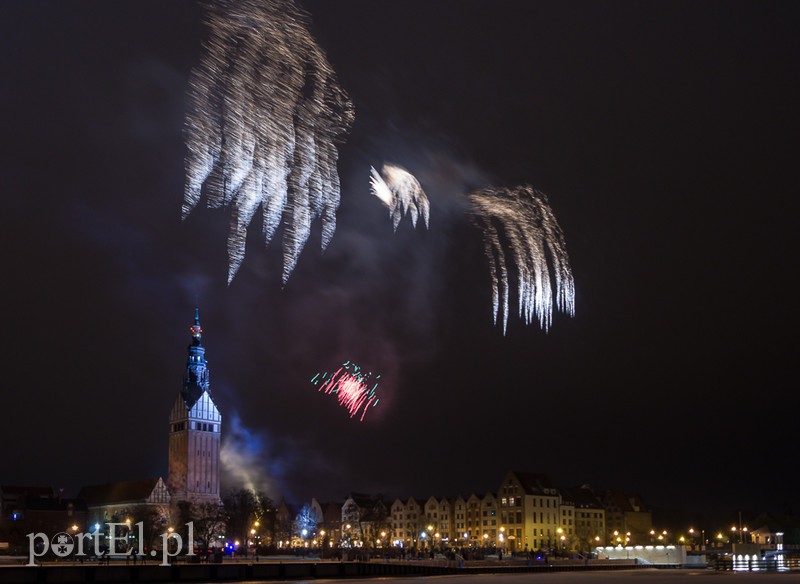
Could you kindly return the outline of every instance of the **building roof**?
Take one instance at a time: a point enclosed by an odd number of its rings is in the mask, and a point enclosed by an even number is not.
[[[571,503],[577,508],[587,508],[602,509],[604,508],[602,503],[592,490],[584,486],[579,487],[563,488],[559,489],[564,503]]]
[[[87,504],[81,499],[46,498],[38,497],[32,497],[25,500],[25,507],[27,510],[44,511],[51,511],[64,512],[69,510],[83,512],[87,511]]]
[[[762,513],[749,523],[755,526],[759,529],[763,528],[770,533],[782,532],[786,532],[800,528],[800,517],[787,514]]]
[[[109,483],[101,485],[84,486],[77,497],[84,500],[90,506],[127,503],[143,503],[152,493],[160,479],[156,478]]]
[[[619,512],[645,512],[649,511],[646,507],[640,495],[636,494],[629,494],[619,491],[606,491],[603,496],[603,503],[607,510]]]
[[[540,495],[551,494],[545,492],[545,490],[554,489],[549,479],[546,475],[539,473],[522,472],[518,471],[512,471],[523,488],[528,495]]]
[[[0,494],[2,494],[3,498],[10,496],[18,497],[22,495],[25,495],[29,497],[54,497],[54,491],[52,487],[32,486],[10,485],[0,485]]]

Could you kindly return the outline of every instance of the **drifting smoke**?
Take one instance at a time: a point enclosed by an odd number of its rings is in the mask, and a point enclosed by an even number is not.
[[[280,492],[280,486],[282,471],[278,464],[274,462],[274,457],[268,457],[267,449],[262,435],[245,427],[238,415],[234,412],[230,417],[221,447],[221,453],[220,457],[225,473],[224,477],[227,483],[250,490],[267,492],[272,495]],[[264,460],[268,458],[273,458],[273,464],[268,473],[265,469]]]
[[[372,374],[363,370],[357,365],[348,361],[332,374],[326,372],[316,374],[311,381],[314,385],[319,385],[319,391],[329,395],[336,395],[339,403],[347,409],[352,419],[361,411],[359,420],[363,421],[369,407],[375,407],[379,401],[376,392],[378,384],[376,381],[370,388],[370,381]],[[376,379],[380,378],[379,374]]]
[[[428,199],[419,182],[414,176],[404,169],[398,166],[388,164],[384,165],[380,174],[372,167],[370,181],[372,194],[379,198],[388,209],[395,231],[403,215],[408,213],[415,228],[419,216],[423,217],[426,227],[429,227],[429,219],[430,207]]]
[[[470,220],[483,234],[486,257],[489,261],[493,296],[493,317],[496,324],[501,317],[504,335],[506,331],[509,312],[509,267],[506,263],[511,262],[516,272],[520,318],[527,324],[531,324],[535,316],[541,328],[548,330],[552,323],[554,296],[548,259],[549,255],[555,280],[555,306],[574,317],[575,305],[574,283],[563,234],[558,224],[545,194],[527,185],[511,189],[487,188],[470,195]]]
[[[209,7],[206,22],[210,33],[200,65],[192,71],[185,131],[187,149],[186,182],[182,212],[184,220],[199,201],[204,183],[209,208],[231,207],[232,213],[228,239],[228,284],[232,281],[244,258],[247,229],[260,205],[262,213],[264,242],[268,245],[283,220],[283,283],[287,281],[309,236],[313,219],[322,218],[322,250],[327,247],[335,231],[340,195],[336,143],[342,141],[354,118],[352,104],[339,84],[326,56],[310,35],[307,16],[290,0],[221,0]]]

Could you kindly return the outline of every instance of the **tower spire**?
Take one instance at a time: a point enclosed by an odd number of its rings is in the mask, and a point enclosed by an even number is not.
[[[191,408],[203,393],[209,390],[209,372],[205,358],[205,349],[202,344],[202,334],[203,330],[200,324],[199,315],[199,307],[196,306],[194,323],[189,329],[192,336],[192,342],[188,349],[188,355],[182,393],[187,405]]]
[[[190,327],[190,331],[192,335],[193,339],[193,345],[197,346],[201,346],[202,328],[200,324],[199,315],[199,307],[195,306],[195,315],[194,324]]]

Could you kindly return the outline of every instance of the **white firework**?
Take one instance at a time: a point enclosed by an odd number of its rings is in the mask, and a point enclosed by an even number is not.
[[[528,325],[537,320],[541,329],[548,330],[552,323],[553,306],[573,317],[575,310],[575,288],[563,233],[544,193],[526,185],[512,189],[488,188],[469,195],[471,222],[482,231],[492,282],[494,323],[501,322],[505,335],[509,312],[509,260],[516,276],[520,318]]]
[[[327,247],[335,231],[340,195],[336,143],[342,141],[354,119],[352,104],[340,86],[326,56],[310,35],[308,17],[290,0],[221,0],[209,6],[205,19],[210,32],[200,64],[192,73],[185,130],[187,148],[183,219],[192,211],[205,191],[208,207],[230,207],[231,217],[228,240],[228,284],[232,281],[244,258],[247,229],[260,206],[262,215],[264,243],[268,245],[283,222],[283,283],[287,281],[311,232],[311,223],[318,217],[322,222],[322,249]]]
[[[415,228],[420,215],[429,228],[430,205],[427,197],[418,180],[410,173],[401,167],[385,163],[380,174],[372,166],[370,182],[372,194],[379,198],[388,209],[395,231],[403,215],[408,213]]]

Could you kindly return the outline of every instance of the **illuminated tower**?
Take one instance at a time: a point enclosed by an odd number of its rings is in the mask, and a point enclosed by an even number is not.
[[[173,501],[189,500],[195,502],[218,502],[220,491],[220,452],[221,416],[209,393],[209,371],[205,357],[205,349],[201,343],[202,331],[199,319],[199,309],[195,309],[195,323],[190,328],[192,342],[188,348],[188,356],[182,389],[177,395],[169,419],[169,468],[168,487]]]

